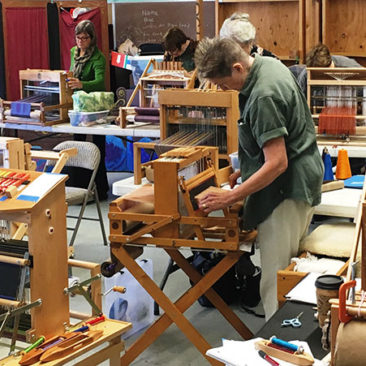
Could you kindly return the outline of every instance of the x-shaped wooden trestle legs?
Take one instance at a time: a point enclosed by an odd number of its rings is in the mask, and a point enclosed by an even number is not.
[[[224,258],[204,276],[200,275],[177,249],[172,249],[164,248],[169,255],[196,285],[189,289],[174,303],[170,300],[158,286],[141,268],[122,246],[117,247],[114,243],[112,249],[114,255],[121,261],[134,277],[159,305],[166,312],[158,319],[127,349],[125,354],[121,357],[121,365],[128,365],[149,346],[174,322],[178,327],[196,347],[200,352],[208,361],[211,365],[221,365],[221,363],[205,355],[208,349],[212,348],[187,319],[183,314],[203,293],[245,340],[252,337],[252,333],[241,320],[211,287],[220,278],[235,264],[243,253],[242,251],[228,252]]]

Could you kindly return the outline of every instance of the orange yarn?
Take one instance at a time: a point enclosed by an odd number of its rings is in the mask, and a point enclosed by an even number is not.
[[[355,134],[356,128],[356,112],[355,108],[347,107],[325,107],[320,114],[319,117],[318,133],[322,134],[339,135],[350,135]]]
[[[352,175],[349,161],[348,156],[347,150],[342,149],[338,151],[338,157],[336,169],[336,179],[342,179],[342,180],[350,178]]]

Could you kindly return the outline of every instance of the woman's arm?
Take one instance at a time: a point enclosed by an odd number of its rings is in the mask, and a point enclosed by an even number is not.
[[[203,210],[206,213],[226,207],[234,203],[242,200],[246,197],[264,188],[270,184],[287,169],[288,163],[285,143],[283,136],[269,141],[263,146],[263,152],[265,161],[262,167],[244,182],[234,189],[223,193],[210,193],[199,201],[199,208]]]

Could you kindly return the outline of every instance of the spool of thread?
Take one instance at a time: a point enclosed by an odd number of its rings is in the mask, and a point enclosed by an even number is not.
[[[324,182],[333,181],[334,179],[334,177],[332,169],[331,157],[329,153],[325,153],[323,157],[324,169],[324,176],[323,180]]]
[[[275,337],[271,337],[270,340],[273,344],[280,346],[295,352],[299,352],[300,350],[298,346],[294,344],[290,343]]]
[[[347,151],[343,149],[342,149],[338,151],[338,157],[336,169],[336,178],[344,180],[350,178],[352,175]]]

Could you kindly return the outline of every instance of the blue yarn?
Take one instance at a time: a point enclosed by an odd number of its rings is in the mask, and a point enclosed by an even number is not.
[[[329,153],[328,153],[323,156],[324,162],[324,181],[333,181],[334,179],[334,177],[332,169],[331,157]]]

